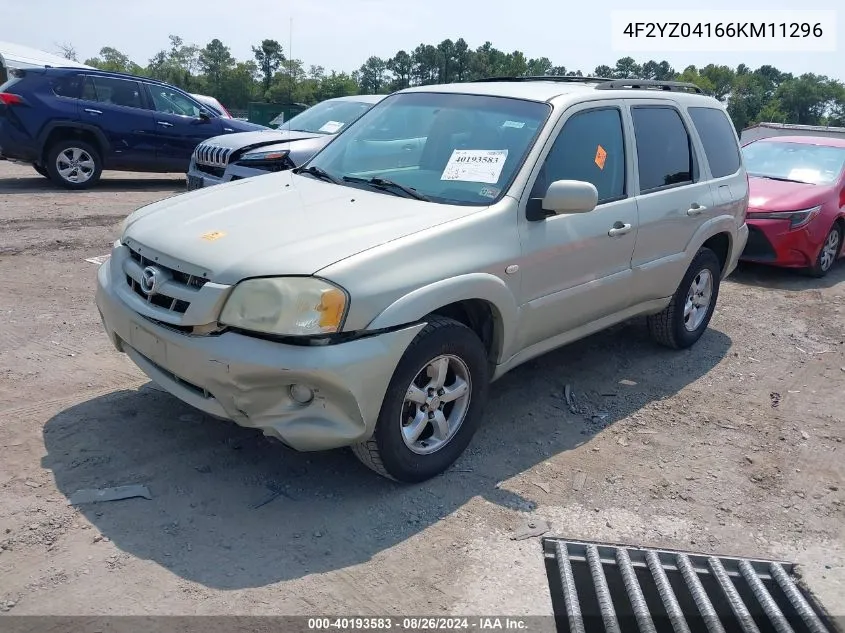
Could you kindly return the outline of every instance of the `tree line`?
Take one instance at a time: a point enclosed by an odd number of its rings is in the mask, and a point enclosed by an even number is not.
[[[84,62],[97,68],[146,76],[173,84],[191,92],[213,95],[231,110],[243,110],[252,101],[315,103],[330,98],[349,95],[385,93],[411,86],[468,81],[497,76],[532,76],[553,75],[605,77],[620,79],[654,79],[692,82],[725,103],[737,130],[760,121],[814,125],[845,125],[845,85],[837,80],[812,73],[792,75],[767,64],[754,70],[741,63],[734,67],[712,64],[701,67],[689,66],[679,71],[666,62],[650,60],[640,64],[630,56],[617,60],[614,66],[600,65],[589,73],[556,65],[548,57],[528,58],[521,51],[503,52],[487,42],[472,50],[463,38],[445,40],[436,45],[422,43],[412,50],[401,50],[389,59],[371,56],[353,73],[340,72],[313,65],[306,67],[302,60],[287,57],[281,44],[277,40],[267,39],[252,47],[253,58],[239,61],[221,40],[215,38],[203,47],[186,43],[180,36],[170,35],[168,48],[160,50],[142,66],[114,47],[103,47],[97,56]],[[66,58],[77,60],[73,45],[62,44],[60,48]]]

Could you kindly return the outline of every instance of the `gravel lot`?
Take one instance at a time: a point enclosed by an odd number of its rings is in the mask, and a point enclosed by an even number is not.
[[[0,161],[0,609],[11,614],[546,614],[551,610],[539,539],[510,540],[528,516],[549,520],[552,535],[797,561],[820,600],[835,614],[845,614],[845,388],[845,262],[820,281],[781,271],[743,267],[724,285],[712,326],[693,350],[674,353],[651,344],[642,321],[628,323],[531,362],[496,383],[484,426],[454,470],[423,485],[405,487],[377,478],[346,451],[299,455],[244,429],[203,416],[156,388],[106,340],[93,301],[96,266],[84,259],[107,254],[123,218],[136,207],[183,191],[185,178],[109,173],[94,191],[68,194],[27,168]],[[145,484],[153,497],[74,507],[67,500],[76,489]],[[567,383],[583,413],[571,414],[562,396]]]

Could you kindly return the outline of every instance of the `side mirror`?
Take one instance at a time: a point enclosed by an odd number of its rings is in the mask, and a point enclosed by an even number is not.
[[[212,117],[210,112],[206,110],[200,110],[198,117],[200,122],[206,122],[210,121]]]
[[[553,215],[565,213],[585,213],[594,210],[598,202],[598,193],[596,188],[592,183],[574,180],[559,180],[551,183],[548,188],[546,194],[542,199],[534,198],[529,200],[527,210],[528,219],[533,221],[540,220]]]

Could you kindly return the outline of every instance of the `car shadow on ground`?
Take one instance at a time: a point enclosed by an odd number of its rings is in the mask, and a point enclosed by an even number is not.
[[[840,259],[834,265],[827,275],[821,278],[814,278],[799,270],[769,266],[761,264],[742,262],[729,277],[730,281],[745,285],[792,292],[827,289],[845,281],[845,259]]]
[[[141,484],[148,486],[153,500],[137,499],[77,506],[87,519],[125,553],[155,562],[182,578],[214,588],[235,589],[260,586],[364,563],[375,555],[409,539],[477,497],[519,511],[533,510],[534,503],[495,485],[590,441],[595,434],[657,399],[668,397],[705,375],[726,355],[732,340],[722,332],[710,328],[692,350],[670,351],[652,344],[640,319],[578,342],[519,367],[493,384],[483,426],[466,453],[449,472],[420,485],[400,485],[381,478],[363,467],[347,450],[302,455],[264,438],[260,433],[203,416],[149,383],[137,391],[119,391],[66,409],[45,424],[43,466],[52,470],[58,490],[67,497],[79,489]],[[563,394],[568,383],[582,412],[571,414]]]
[[[163,177],[141,178],[136,179],[116,177],[105,177],[93,187],[81,192],[130,192],[181,191],[185,190],[185,179]],[[66,190],[43,177],[37,176],[32,177],[0,179],[0,195],[30,194],[45,193],[64,193],[72,195],[77,192]]]

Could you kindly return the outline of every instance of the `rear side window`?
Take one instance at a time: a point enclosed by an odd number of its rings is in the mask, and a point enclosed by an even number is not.
[[[736,173],[740,166],[740,156],[735,137],[733,125],[724,112],[720,109],[703,107],[692,107],[687,109],[701,140],[713,177],[719,178]]]
[[[637,146],[638,168],[641,194],[667,187],[693,183],[694,169],[690,138],[679,112],[672,107],[660,106],[636,106],[631,109]]]
[[[54,93],[58,96],[76,99],[81,97],[82,91],[82,87],[84,79],[83,75],[71,75],[69,76],[61,77],[54,79],[51,83],[52,88]]]
[[[140,108],[144,107],[141,95],[141,85],[136,81],[106,77],[89,76],[83,87],[82,98],[90,101],[126,107]]]

